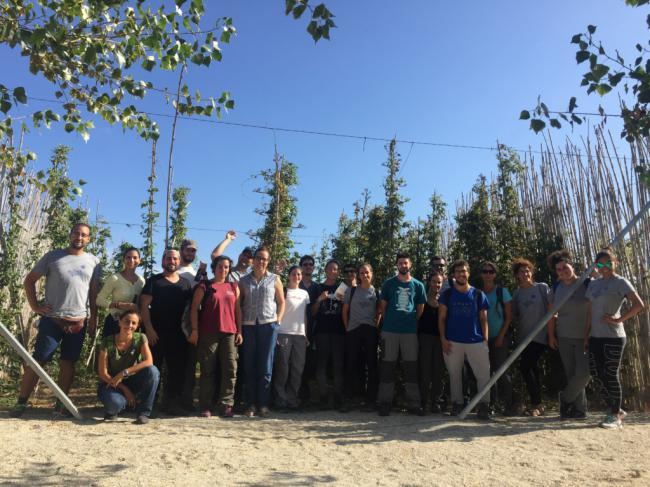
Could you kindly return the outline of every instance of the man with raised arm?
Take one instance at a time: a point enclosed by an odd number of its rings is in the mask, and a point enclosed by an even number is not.
[[[76,223],[69,234],[70,242],[68,248],[50,251],[41,258],[25,278],[24,285],[26,296],[32,310],[41,316],[33,356],[39,364],[44,365],[52,359],[56,350],[60,345],[60,354],[58,383],[63,392],[67,394],[74,378],[75,364],[80,355],[86,331],[94,340],[97,322],[97,309],[95,300],[99,289],[99,281],[101,270],[98,258],[83,251],[90,241],[90,227],[84,223]],[[14,417],[20,417],[27,407],[27,402],[38,381],[38,375],[26,364],[20,385],[18,400],[10,414]],[[45,276],[44,301],[39,301],[37,297],[36,283]],[[68,412],[58,400],[55,409],[55,414],[69,416]]]

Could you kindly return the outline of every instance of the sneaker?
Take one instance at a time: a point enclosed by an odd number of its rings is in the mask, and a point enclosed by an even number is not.
[[[229,405],[223,405],[222,408],[220,416],[223,418],[232,418],[234,415],[233,410],[233,406]]]
[[[250,418],[254,417],[256,413],[256,410],[254,406],[249,406],[251,407],[246,408],[244,412],[244,416]]]
[[[210,409],[204,409],[206,410],[202,410],[199,414],[199,417],[208,418],[210,418],[212,415]]]
[[[105,413],[104,418],[103,418],[105,422],[112,422],[117,421],[118,417],[118,415],[117,414],[113,414]]]
[[[489,405],[485,403],[480,403],[478,407],[477,414],[478,419],[484,420],[488,420],[492,419],[492,413],[491,409]]]
[[[458,416],[464,408],[463,404],[458,403],[454,403],[452,406],[450,414],[452,416]]]
[[[412,415],[421,416],[425,416],[425,412],[424,408],[420,407],[413,407],[408,409],[408,413]]]
[[[627,415],[627,412],[621,409],[619,409],[618,418],[621,422],[624,420]]]
[[[149,423],[150,419],[148,416],[144,415],[139,415],[136,420],[135,423],[136,424],[143,425]]]
[[[618,428],[622,426],[622,422],[621,419],[619,419],[618,415],[608,414],[604,420],[598,425],[603,428],[610,429]]]
[[[264,406],[265,407],[261,407],[258,414],[260,417],[265,418],[269,416],[270,415],[270,411],[268,407]]]
[[[18,400],[14,406],[13,406],[9,412],[9,416],[14,418],[18,418],[22,416],[28,407],[28,403],[29,402],[25,401]]]
[[[73,417],[72,413],[59,401],[57,400],[55,404],[52,416],[55,419],[67,419]]]
[[[387,403],[380,403],[378,407],[378,412],[379,416],[388,416],[390,415],[391,405]]]

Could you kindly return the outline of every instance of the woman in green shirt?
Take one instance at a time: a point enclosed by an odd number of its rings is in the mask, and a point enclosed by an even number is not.
[[[129,407],[134,408],[137,416],[136,424],[147,424],[152,409],[159,380],[159,371],[153,364],[153,360],[146,336],[137,332],[141,319],[139,314],[134,311],[128,310],[119,315],[119,333],[104,338],[99,347],[98,373],[100,381],[98,389],[98,396],[105,408],[105,414],[104,419],[108,421],[115,420],[120,412]]]

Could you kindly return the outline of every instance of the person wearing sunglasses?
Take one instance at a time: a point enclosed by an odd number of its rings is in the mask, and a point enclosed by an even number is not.
[[[497,284],[497,268],[495,263],[486,261],[481,264],[481,289],[487,297],[489,305],[487,316],[488,322],[490,370],[494,373],[503,364],[510,354],[511,337],[510,328],[512,313],[512,297],[508,289]],[[512,379],[508,370],[497,381],[497,386],[491,389],[491,408],[494,409],[497,403],[500,402],[506,415],[514,415]]]
[[[585,388],[590,379],[589,364],[589,359],[583,345],[584,329],[588,319],[589,302],[585,295],[592,279],[587,279],[584,284],[577,289],[549,322],[547,331],[549,347],[559,352],[567,381],[566,385],[559,395],[560,411],[560,419],[582,419],[586,417],[587,405]],[[559,301],[565,297],[571,287],[578,278],[574,270],[571,254],[566,250],[559,250],[550,254],[547,260],[549,268],[555,271],[558,279],[553,289],[551,304]]]
[[[622,392],[619,372],[626,341],[624,322],[642,312],[645,306],[639,295],[629,280],[616,273],[617,261],[613,252],[609,249],[603,249],[596,256],[597,268],[601,278],[592,281],[585,295],[590,302],[589,314],[590,318],[585,329],[585,347],[589,352],[592,372],[602,384],[610,411],[599,425],[604,428],[619,428],[626,414],[621,408]],[[622,312],[622,305],[627,300],[630,306],[626,311]]]

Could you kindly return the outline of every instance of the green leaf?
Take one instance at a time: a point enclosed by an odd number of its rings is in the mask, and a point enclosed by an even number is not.
[[[581,40],[582,34],[574,34],[571,39],[571,43],[576,44],[578,44]]]
[[[579,64],[585,61],[590,58],[589,57],[590,53],[587,51],[580,51],[576,52],[576,60],[578,64]]]
[[[608,93],[612,90],[611,86],[605,83],[602,83],[597,86],[596,90],[599,95],[603,96]]]
[[[306,10],[307,6],[306,4],[300,4],[293,9],[293,15],[294,19],[297,19],[301,17],[305,10]]]
[[[0,111],[1,111],[6,114],[10,109],[12,105],[9,101],[4,100],[0,100]]]
[[[591,70],[592,76],[593,74],[594,81],[598,81],[609,72],[610,67],[602,64],[596,64]]]
[[[545,122],[539,119],[531,119],[530,126],[531,129],[535,131],[535,133],[538,133],[543,130],[546,126]]]
[[[580,125],[580,123],[581,125],[583,120],[581,118],[574,114],[571,115],[571,120],[576,123]]]
[[[592,25],[588,25],[587,29],[590,34],[594,34],[596,30],[596,26]]]
[[[550,118],[550,123],[551,127],[558,129],[562,128],[561,127],[561,123],[556,118],[552,118],[551,120]]]
[[[609,75],[609,81],[612,86],[615,86],[621,81],[625,74],[624,72],[620,72],[614,75]]]
[[[13,95],[16,100],[20,103],[22,104],[26,104],[27,103],[27,99],[24,87],[18,87],[13,90]]]
[[[530,115],[529,111],[525,110],[522,110],[519,118],[521,120],[526,120],[530,119]]]
[[[571,97],[569,104],[568,110],[569,112],[573,112],[576,107],[577,107],[576,98],[577,97]]]
[[[285,3],[285,15],[289,15],[291,13],[297,2],[297,0],[286,0]]]
[[[155,58],[152,56],[147,56],[147,58],[143,61],[141,65],[145,70],[150,71],[154,68],[155,64]]]

